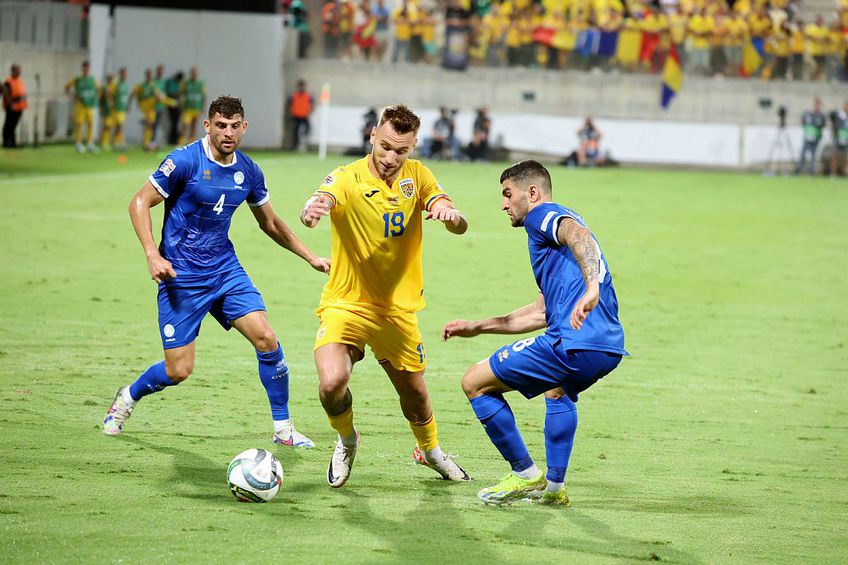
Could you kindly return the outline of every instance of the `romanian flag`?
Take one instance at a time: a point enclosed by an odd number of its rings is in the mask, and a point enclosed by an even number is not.
[[[662,108],[666,109],[675,95],[680,91],[682,84],[682,69],[677,46],[673,44],[665,62],[663,73],[661,97],[661,104]]]
[[[748,77],[752,75],[763,64],[764,44],[762,38],[750,38],[745,44],[743,50],[742,68],[741,71],[743,76]]]

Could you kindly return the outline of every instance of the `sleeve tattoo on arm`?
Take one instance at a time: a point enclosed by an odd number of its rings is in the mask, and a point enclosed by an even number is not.
[[[560,242],[568,246],[572,252],[582,272],[586,284],[599,283],[600,257],[598,248],[588,228],[582,226],[570,218],[565,218],[561,221],[557,234]]]

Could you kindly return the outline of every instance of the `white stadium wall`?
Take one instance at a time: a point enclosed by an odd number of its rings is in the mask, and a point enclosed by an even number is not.
[[[777,127],[685,122],[669,122],[596,118],[595,123],[604,135],[602,145],[616,160],[637,164],[668,164],[682,166],[700,166],[730,168],[762,166],[768,159],[768,153],[777,132]],[[582,124],[581,117],[492,112],[492,141],[501,140],[504,147],[515,153],[540,155],[553,159],[561,158],[576,149],[576,132]],[[365,108],[360,106],[340,106],[332,105],[329,112],[328,145],[337,148],[353,147],[359,143]],[[467,111],[458,113],[455,132],[464,145],[470,141],[474,113]],[[420,141],[429,135],[438,116],[438,111],[432,107],[418,110],[422,120]],[[794,149],[800,151],[801,135],[800,127],[788,127],[787,131]],[[320,112],[315,112],[309,142],[317,144],[320,127]],[[789,156],[784,153],[774,155],[787,162]]]
[[[207,102],[224,93],[242,98],[250,127],[244,143],[252,147],[281,147],[283,132],[283,56],[284,40],[282,16],[273,14],[245,14],[230,12],[196,11],[139,8],[118,6],[115,10],[114,41],[102,60],[114,70],[122,66],[127,67],[130,83],[134,85],[142,80],[145,69],[164,64],[166,77],[179,70],[186,71],[196,65],[207,89]],[[127,119],[126,133],[129,141],[136,143],[142,139],[139,110],[135,104]],[[108,25],[108,19],[97,18],[92,20],[93,25]],[[102,36],[103,30],[92,29],[92,39]]]

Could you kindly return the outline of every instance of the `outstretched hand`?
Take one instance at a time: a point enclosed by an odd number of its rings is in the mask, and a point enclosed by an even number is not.
[[[300,217],[303,224],[311,228],[318,224],[321,218],[329,213],[331,208],[328,196],[318,195],[309,199],[306,203]]]
[[[443,206],[433,206],[430,210],[426,212],[425,217],[426,220],[436,220],[441,221],[446,224],[451,224],[455,227],[459,226],[463,215],[456,209]]]
[[[476,336],[480,333],[476,323],[468,320],[455,320],[445,324],[442,330],[442,339],[445,341],[452,337],[463,337],[468,338]]]
[[[167,260],[157,253],[156,255],[149,258],[148,261],[149,271],[153,280],[157,283],[169,280],[177,276],[170,261]]]
[[[573,329],[578,330],[582,328],[583,323],[589,314],[595,307],[598,303],[599,297],[599,290],[597,284],[586,290],[586,291],[577,302],[570,316],[570,324]]]

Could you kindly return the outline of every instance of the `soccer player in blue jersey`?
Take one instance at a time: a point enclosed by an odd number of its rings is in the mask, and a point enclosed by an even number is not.
[[[211,103],[204,125],[207,136],[170,153],[130,202],[129,211],[133,226],[147,257],[150,275],[158,284],[159,325],[165,359],[152,365],[132,384],[120,388],[103,422],[103,432],[110,435],[119,434],[138,401],[148,395],[180,383],[193,372],[196,341],[202,320],[208,312],[227,330],[234,326],[256,349],[259,376],[269,398],[274,426],[273,442],[291,446],[312,447],[314,442],[294,429],[289,414],[289,373],[282,349],[266,317],[263,299],[238,261],[228,235],[232,216],[237,207],[246,201],[262,230],[276,243],[307,261],[314,269],[326,273],[330,270],[329,261],[316,255],[302,243],[272,208],[263,173],[253,161],[237,149],[248,126],[240,99],[223,95]],[[157,249],[152,233],[151,208],[165,201],[165,212],[161,241]]]
[[[499,349],[487,359],[469,368],[462,379],[462,388],[491,440],[513,469],[502,482],[477,493],[485,503],[499,504],[527,498],[543,504],[568,505],[564,482],[577,424],[576,405],[578,394],[615,369],[625,354],[623,330],[618,319],[618,303],[606,261],[595,238],[577,213],[552,201],[551,178],[545,166],[528,159],[508,168],[501,174],[502,204],[514,227],[524,227],[527,232],[531,264],[540,294],[535,302],[502,316],[477,321],[455,320],[444,325],[442,338],[471,337],[484,333],[501,334],[521,334],[545,328],[544,334],[515,342]],[[529,399],[545,393],[546,415],[544,431],[548,471],[546,476],[535,465],[518,430],[513,414],[502,393],[516,390]]]

